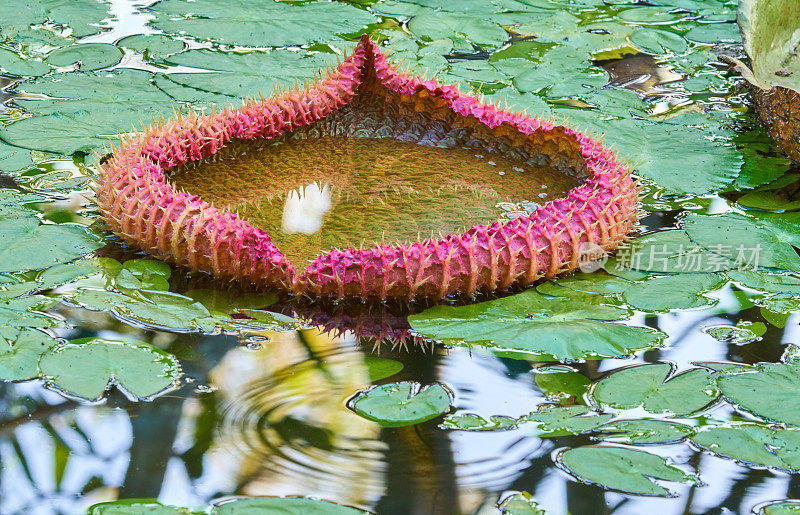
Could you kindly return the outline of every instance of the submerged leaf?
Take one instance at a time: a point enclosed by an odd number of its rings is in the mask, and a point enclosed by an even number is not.
[[[664,496],[669,495],[670,491],[654,482],[653,479],[680,482],[698,482],[697,478],[672,465],[665,458],[642,451],[619,447],[587,446],[565,450],[556,458],[568,471],[584,481],[596,484],[602,487],[641,495]]]

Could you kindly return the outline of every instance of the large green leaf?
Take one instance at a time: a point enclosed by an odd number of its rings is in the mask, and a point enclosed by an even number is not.
[[[51,68],[46,63],[36,60],[30,58],[26,58],[10,50],[0,48],[0,71],[13,75],[38,77],[49,72]]]
[[[703,428],[691,437],[692,441],[714,453],[741,461],[767,466],[795,470],[800,470],[800,429],[792,428],[784,428],[753,423],[739,423],[726,426],[709,426]]]
[[[678,482],[698,482],[697,478],[672,465],[664,458],[643,451],[619,447],[587,446],[565,450],[558,457],[558,461],[572,473],[582,480],[607,488],[641,495],[664,496],[669,495],[670,491],[654,482],[653,479]]]
[[[417,383],[407,382],[400,382],[376,386],[358,394],[351,402],[353,410],[359,415],[387,427],[398,427],[416,424],[435,418],[449,409],[451,398],[447,390],[439,384],[433,384],[421,389]]]
[[[715,400],[719,394],[714,380],[705,369],[693,369],[673,376],[671,364],[659,363],[624,368],[608,376],[597,383],[591,392],[594,399],[601,404],[616,409],[634,409],[640,407],[649,412],[656,414],[667,413],[675,415],[685,415],[701,410]]]
[[[188,3],[177,0],[163,0],[149,7],[156,17],[150,22],[156,27],[168,33],[192,36],[199,39],[213,41],[226,44],[259,47],[275,47],[304,44],[330,40],[337,34],[353,32],[378,21],[370,12],[337,2],[312,1],[297,5],[280,2],[249,2],[245,0],[231,0],[221,3],[214,0],[198,0]]]
[[[30,379],[38,376],[39,370],[38,364],[41,356],[52,348],[57,342],[53,337],[39,330],[28,328],[16,328],[0,326],[0,379],[15,381]]]
[[[63,67],[75,64],[79,64],[80,70],[85,71],[95,70],[108,67],[113,65],[120,61],[122,54],[121,50],[117,47],[113,45],[104,43],[85,43],[66,47],[56,50],[47,57],[47,62],[54,66]]]
[[[57,346],[41,357],[39,365],[42,374],[57,387],[67,393],[85,399],[95,400],[100,399],[110,385],[119,386],[128,393],[140,399],[150,398],[174,386],[181,376],[180,367],[175,357],[149,344],[109,340],[96,338],[78,341]]]
[[[27,0],[23,1],[4,0],[0,2],[0,26],[4,35],[12,36],[19,30],[24,30],[33,25],[40,25],[50,22],[70,28],[74,37],[82,37],[98,33],[106,29],[100,25],[103,21],[112,17],[109,11],[110,3],[102,0]]]
[[[204,49],[194,49],[167,57],[166,62],[172,65],[198,68],[206,71],[202,73],[169,73],[166,78],[179,84],[203,91],[239,98],[248,96],[257,98],[259,93],[266,97],[273,94],[274,86],[294,87],[298,80],[301,84],[305,78],[312,79],[315,72],[332,64],[336,64],[336,57],[328,53],[306,54],[288,50],[256,51],[245,53],[225,53]]]
[[[15,219],[0,219],[0,272],[13,272],[45,268],[60,263],[71,261],[85,255],[101,246],[97,239],[92,237],[81,226],[61,224],[41,224],[35,216]]]
[[[800,92],[800,62],[797,58],[800,42],[797,37],[797,20],[800,16],[800,6],[793,0],[742,0],[740,4],[738,21],[742,32],[745,49],[750,59],[755,81],[760,88],[769,89],[773,86],[781,86]]]
[[[716,303],[716,300],[702,294],[722,286],[726,282],[721,275],[710,273],[693,273],[668,276],[654,277],[634,284],[625,289],[623,296],[626,303],[638,309],[653,311],[663,311],[673,309],[687,309],[705,306]]]
[[[497,300],[459,307],[437,306],[408,318],[412,328],[425,336],[453,345],[466,345],[477,344],[490,346],[493,350],[521,352],[531,356],[579,359],[594,359],[623,355],[658,345],[664,337],[663,333],[651,329],[597,321],[622,318],[627,312],[617,307],[578,300],[566,302],[562,299],[549,298],[531,289],[523,293]]]
[[[767,267],[791,270],[800,270],[800,258],[790,244],[778,233],[756,219],[736,213],[729,213],[718,215],[703,215],[691,213],[685,220],[685,229],[693,241],[711,251],[748,268]]]
[[[725,397],[735,404],[747,411],[770,420],[788,423],[800,428],[800,364],[759,363],[752,368],[740,373],[725,374],[718,379],[719,388]]]
[[[0,292],[0,326],[43,328],[52,327],[63,325],[59,319],[41,312],[56,304],[59,300],[37,295],[32,295],[13,298],[5,298],[1,295],[7,292],[9,288],[6,286]],[[30,289],[35,288],[35,285],[26,285],[24,289]]]

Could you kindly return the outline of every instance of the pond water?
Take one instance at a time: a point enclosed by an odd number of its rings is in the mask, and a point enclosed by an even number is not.
[[[800,198],[800,175],[755,121],[747,94],[717,56],[743,56],[733,1],[703,0],[624,1],[493,0],[460,3],[398,0],[245,4],[203,1],[24,2],[1,12],[0,232],[0,513],[81,513],[101,502],[94,512],[137,513],[160,506],[164,513],[225,512],[255,501],[222,502],[237,497],[307,497],[336,503],[301,505],[325,513],[349,512],[343,506],[380,513],[789,513],[770,503],[800,499]],[[210,110],[307,79],[336,61],[366,31],[411,73],[427,74],[543,118],[556,119],[600,137],[635,167],[642,189],[643,218],[630,243],[597,268],[517,291],[439,306],[318,301],[249,290],[167,265],[125,246],[103,228],[89,188],[109,139],[179,109]],[[327,248],[381,241],[406,242],[526,213],[572,187],[576,178],[475,147],[434,148],[388,139],[303,137],[283,142],[234,143],[209,160],[171,170],[176,185],[233,210],[275,235],[279,245],[298,264]],[[286,217],[290,205],[315,212],[315,218]]]

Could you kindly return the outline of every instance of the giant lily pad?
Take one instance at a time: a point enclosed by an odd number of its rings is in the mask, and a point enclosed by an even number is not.
[[[96,400],[101,398],[110,385],[116,385],[132,396],[141,399],[148,399],[174,386],[181,376],[180,368],[176,359],[171,355],[149,344],[93,338],[75,341],[55,347],[41,358],[39,365],[42,374],[56,386],[66,393],[86,399]]]
[[[452,345],[486,345],[494,350],[519,352],[532,356],[579,359],[593,359],[623,355],[658,345],[663,338],[663,333],[651,329],[604,322],[599,321],[617,319],[625,316],[626,312],[620,308],[608,305],[578,301],[566,302],[560,299],[549,298],[530,289],[523,293],[502,299],[460,307],[437,306],[408,318],[412,328],[424,335]]]
[[[619,447],[587,446],[565,450],[558,457],[558,461],[569,471],[582,480],[607,488],[641,495],[662,496],[670,495],[670,491],[656,483],[653,479],[678,482],[698,483],[698,479],[671,464],[664,458],[643,451]]]

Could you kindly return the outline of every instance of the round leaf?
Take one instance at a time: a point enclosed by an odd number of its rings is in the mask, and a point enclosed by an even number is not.
[[[451,398],[449,392],[439,384],[434,384],[421,389],[419,383],[407,382],[400,382],[376,386],[357,395],[351,402],[351,406],[356,413],[364,418],[377,422],[386,427],[401,427],[421,423],[439,416],[449,409]]]

